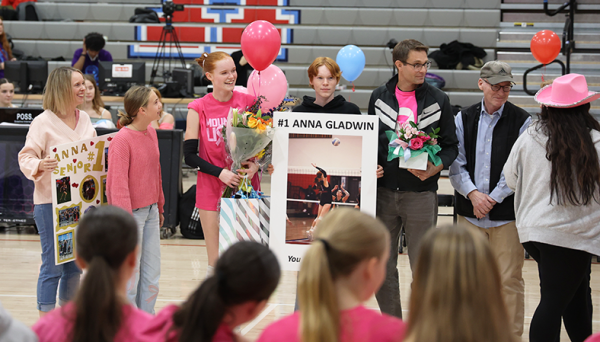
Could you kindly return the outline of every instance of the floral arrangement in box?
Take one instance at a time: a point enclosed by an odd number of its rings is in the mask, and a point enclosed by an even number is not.
[[[271,143],[273,136],[273,118],[269,115],[263,115],[259,108],[263,98],[261,95],[253,106],[245,110],[235,108],[231,108],[228,117],[227,122],[223,127],[222,133],[225,144],[226,151],[231,161],[231,170],[239,170],[242,166],[242,162],[250,160],[256,162],[263,167],[270,162],[271,150]],[[248,177],[243,177],[240,185],[236,188],[227,187],[223,194],[222,198],[260,198],[261,194],[253,189],[251,181]]]
[[[388,162],[396,158],[400,158],[400,167],[411,168],[417,168],[422,170],[426,169],[428,159],[436,166],[440,165],[441,159],[437,154],[441,149],[437,142],[438,135],[440,128],[435,128],[432,132],[428,134],[423,131],[419,130],[417,125],[412,121],[406,121],[401,124],[397,132],[387,131],[386,134],[390,142],[389,145]],[[418,165],[411,163],[411,158],[414,160],[419,159]]]

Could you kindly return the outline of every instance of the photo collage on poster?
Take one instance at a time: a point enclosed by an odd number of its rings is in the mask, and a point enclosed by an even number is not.
[[[108,168],[108,153],[110,142],[116,133],[105,135],[53,147],[54,158],[58,160],[58,166],[52,174],[53,211],[55,242],[55,260],[57,265],[74,260],[76,247],[74,241],[75,231],[82,217],[89,211],[97,206],[107,204],[106,193],[106,176]]]

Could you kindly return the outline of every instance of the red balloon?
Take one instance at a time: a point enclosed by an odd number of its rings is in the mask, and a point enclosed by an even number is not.
[[[536,60],[543,64],[548,64],[556,59],[561,50],[562,43],[560,38],[557,34],[552,31],[548,30],[542,30],[534,35],[531,41],[530,48],[533,55]]]
[[[281,43],[281,37],[277,29],[270,22],[262,20],[257,20],[248,25],[243,31],[241,39],[241,46],[244,57],[255,70],[260,71],[264,70],[275,61],[280,49]]]

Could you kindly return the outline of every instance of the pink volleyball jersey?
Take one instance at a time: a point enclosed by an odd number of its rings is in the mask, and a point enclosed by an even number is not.
[[[244,109],[254,104],[255,98],[251,95],[233,91],[233,96],[228,102],[221,102],[215,99],[211,93],[190,103],[187,107],[196,111],[199,115],[199,157],[218,167],[225,168],[231,167],[227,162],[227,157],[221,131],[224,124],[226,123],[230,108],[235,108]],[[225,188],[225,184],[217,177],[202,172],[198,172],[196,196],[196,207],[203,210],[217,211],[220,198]],[[253,180],[253,185],[259,185],[255,182],[256,176]]]

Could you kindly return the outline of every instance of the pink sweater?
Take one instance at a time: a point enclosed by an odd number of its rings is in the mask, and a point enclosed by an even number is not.
[[[73,303],[70,302],[63,307],[53,310],[39,320],[33,325],[32,330],[37,334],[40,342],[65,342],[73,327],[75,308]],[[138,341],[139,332],[153,316],[145,312],[130,305],[124,305],[122,308],[122,318],[121,327],[115,337],[114,342],[121,342]]]
[[[160,159],[156,130],[150,126],[146,131],[139,132],[125,127],[117,133],[110,145],[108,156],[107,197],[109,204],[120,207],[130,212],[135,209],[142,208],[158,202],[159,213],[163,213],[164,198],[162,186]]]
[[[342,324],[341,331],[340,342],[383,342],[402,341],[405,331],[405,325],[400,319],[360,306],[351,309],[342,311],[340,319]],[[274,342],[278,341],[295,342],[300,342],[300,337],[299,333],[300,315],[298,311],[277,321],[268,326],[262,333],[257,342]]]
[[[169,305],[162,309],[146,326],[146,327],[139,337],[141,342],[179,342],[179,337],[177,332],[173,330],[173,325],[172,316],[180,307],[176,305]],[[233,332],[227,325],[221,324],[213,337],[212,342],[233,342],[235,341]]]
[[[42,171],[38,173],[38,168],[41,161],[49,155],[55,156],[50,147],[94,137],[97,135],[89,117],[84,111],[79,111],[79,117],[75,129],[73,130],[51,111],[46,110],[34,119],[30,125],[25,144],[18,156],[20,169],[27,178],[33,180],[35,185],[34,194],[34,204],[43,204],[52,203],[52,195],[51,172]]]

